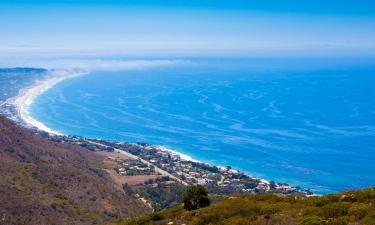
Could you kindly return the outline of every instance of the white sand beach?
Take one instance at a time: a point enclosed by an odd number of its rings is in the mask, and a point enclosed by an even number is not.
[[[176,155],[180,155],[179,156],[182,160],[189,161],[199,162],[199,161],[194,159],[190,156],[179,152],[162,146],[157,146],[156,148],[161,151],[163,151],[171,153]],[[154,145],[153,147],[155,147]]]
[[[87,72],[66,70],[56,70],[51,72],[47,79],[40,80],[36,81],[34,85],[25,88],[20,91],[19,95],[13,98],[9,99],[8,103],[14,106],[16,110],[18,116],[27,127],[33,128],[33,127],[46,132],[53,135],[63,135],[63,134],[48,127],[41,122],[33,118],[30,114],[29,108],[33,102],[38,96],[54,86],[55,85],[60,82],[67,79],[82,75],[87,74]],[[179,155],[182,160],[200,162],[187,155],[171,149],[167,148],[163,146],[152,146],[157,148],[161,151],[165,151],[177,155]]]
[[[47,79],[36,81],[35,85],[22,89],[19,94],[15,97],[9,100],[9,103],[15,107],[18,116],[26,126],[30,127],[34,127],[47,132],[51,134],[57,135],[61,135],[60,133],[49,128],[41,122],[36,120],[30,115],[29,108],[37,96],[43,93],[58,83],[66,79],[72,78],[78,76],[86,74],[86,72],[74,70],[58,70],[54,71],[51,71]]]

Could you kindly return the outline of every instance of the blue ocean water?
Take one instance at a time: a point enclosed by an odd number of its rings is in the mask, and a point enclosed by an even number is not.
[[[310,189],[321,194],[375,185],[375,64],[368,60],[341,60],[295,59],[284,60],[258,59],[190,59],[188,63],[179,66],[117,71],[118,72],[97,71],[87,75],[63,81],[37,98],[31,109],[32,116],[54,130],[67,134],[105,139],[148,143],[165,146],[189,155],[196,159],[219,165],[230,165],[235,168],[263,178],[284,182]]]

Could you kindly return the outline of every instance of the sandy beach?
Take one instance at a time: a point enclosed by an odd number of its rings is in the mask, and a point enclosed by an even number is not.
[[[46,91],[51,88],[58,83],[64,80],[75,77],[87,74],[87,72],[78,71],[62,70],[57,70],[55,71],[51,71],[46,79],[36,81],[34,85],[25,88],[21,90],[19,94],[15,97],[8,100],[7,102],[15,107],[18,118],[20,118],[24,125],[30,128],[36,128],[43,131],[53,135],[65,135],[61,133],[50,128],[41,122],[33,118],[30,114],[29,109],[33,102],[38,96]],[[171,149],[167,148],[163,146],[152,146],[158,148],[158,150],[172,153],[180,156],[181,159],[188,161],[193,161],[198,162],[198,161],[187,155]]]
[[[179,152],[162,146],[157,146],[157,148],[159,151],[163,151],[171,153],[177,155],[179,155],[181,159],[186,161],[201,162],[199,161],[194,159],[190,156]]]
[[[36,81],[34,85],[25,88],[20,91],[19,95],[11,99],[9,99],[9,103],[15,107],[18,116],[27,127],[34,127],[47,132],[51,134],[58,135],[62,134],[49,128],[41,122],[36,120],[30,115],[29,108],[33,102],[36,98],[38,96],[46,91],[58,83],[64,80],[86,74],[88,74],[85,72],[73,70],[75,71],[56,70],[58,71],[50,71],[47,79],[40,80]]]

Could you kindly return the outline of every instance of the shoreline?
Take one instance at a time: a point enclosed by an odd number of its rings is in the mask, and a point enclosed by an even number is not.
[[[56,70],[58,71],[48,71],[47,78],[40,80],[36,80],[34,84],[30,86],[24,88],[20,90],[18,95],[12,98],[8,99],[8,103],[14,107],[16,112],[16,115],[24,125],[28,128],[36,128],[42,131],[44,131],[52,135],[65,135],[52,129],[51,129],[41,122],[37,120],[30,115],[29,108],[37,97],[45,92],[57,84],[67,79],[79,76],[88,74],[87,72],[79,71],[78,70],[72,71]]]
[[[187,161],[198,162],[202,162],[198,160],[197,160],[192,157],[188,155],[177,151],[163,146],[158,146],[152,145],[152,146],[157,148],[157,149],[161,151],[168,152],[171,154],[173,154],[177,155],[182,159]]]
[[[20,93],[16,96],[8,99],[4,103],[8,103],[14,107],[16,112],[16,117],[19,118],[21,123],[28,128],[35,128],[38,130],[46,132],[50,135],[70,136],[65,134],[61,133],[50,128],[41,122],[37,120],[30,115],[29,108],[37,97],[64,80],[76,77],[83,75],[86,75],[90,72],[85,72],[78,70],[72,70],[74,71],[66,70],[52,70],[48,72],[47,78],[35,81],[33,85],[25,87],[18,92]],[[180,158],[187,161],[201,162],[188,155],[172,149],[163,146],[155,145],[151,145],[161,151],[168,152],[172,154],[179,155]]]
[[[67,79],[72,78],[79,76],[89,74],[87,72],[76,70],[73,71],[61,70],[52,71],[54,70],[48,72],[46,79],[38,80],[32,85],[21,89],[18,95],[12,98],[8,99],[8,103],[14,107],[16,112],[15,116],[19,118],[21,125],[23,125],[27,128],[36,128],[37,130],[46,132],[50,135],[55,136],[69,137],[69,135],[61,133],[50,128],[41,122],[35,119],[30,115],[29,108],[37,97],[45,92],[57,84]],[[185,161],[189,161],[199,163],[208,164],[206,165],[216,166],[222,170],[226,169],[224,166],[214,165],[203,161],[197,160],[192,157],[188,155],[167,147],[163,146],[150,144],[149,147],[152,148],[159,150],[157,151],[165,152],[171,155],[177,155],[181,160]],[[238,170],[230,170],[239,172],[247,175],[247,176],[259,179],[263,183],[269,185],[271,181],[257,177],[245,172]]]

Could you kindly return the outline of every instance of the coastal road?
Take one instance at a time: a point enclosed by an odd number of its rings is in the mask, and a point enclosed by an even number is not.
[[[4,105],[8,104],[10,101],[10,99],[6,99],[6,100],[2,102],[0,100],[0,107],[2,107]]]
[[[114,148],[114,151],[120,152],[121,154],[125,155],[130,158],[139,160],[143,163],[149,166],[153,166],[155,168],[155,172],[157,172],[164,176],[168,176],[173,179],[177,181],[186,186],[188,186],[188,184],[177,177],[164,170],[149,162],[135,155],[129,153],[125,151],[120,149]],[[104,147],[113,147],[105,145],[104,144],[93,141],[90,141],[88,140],[86,141],[92,144],[97,145]]]

